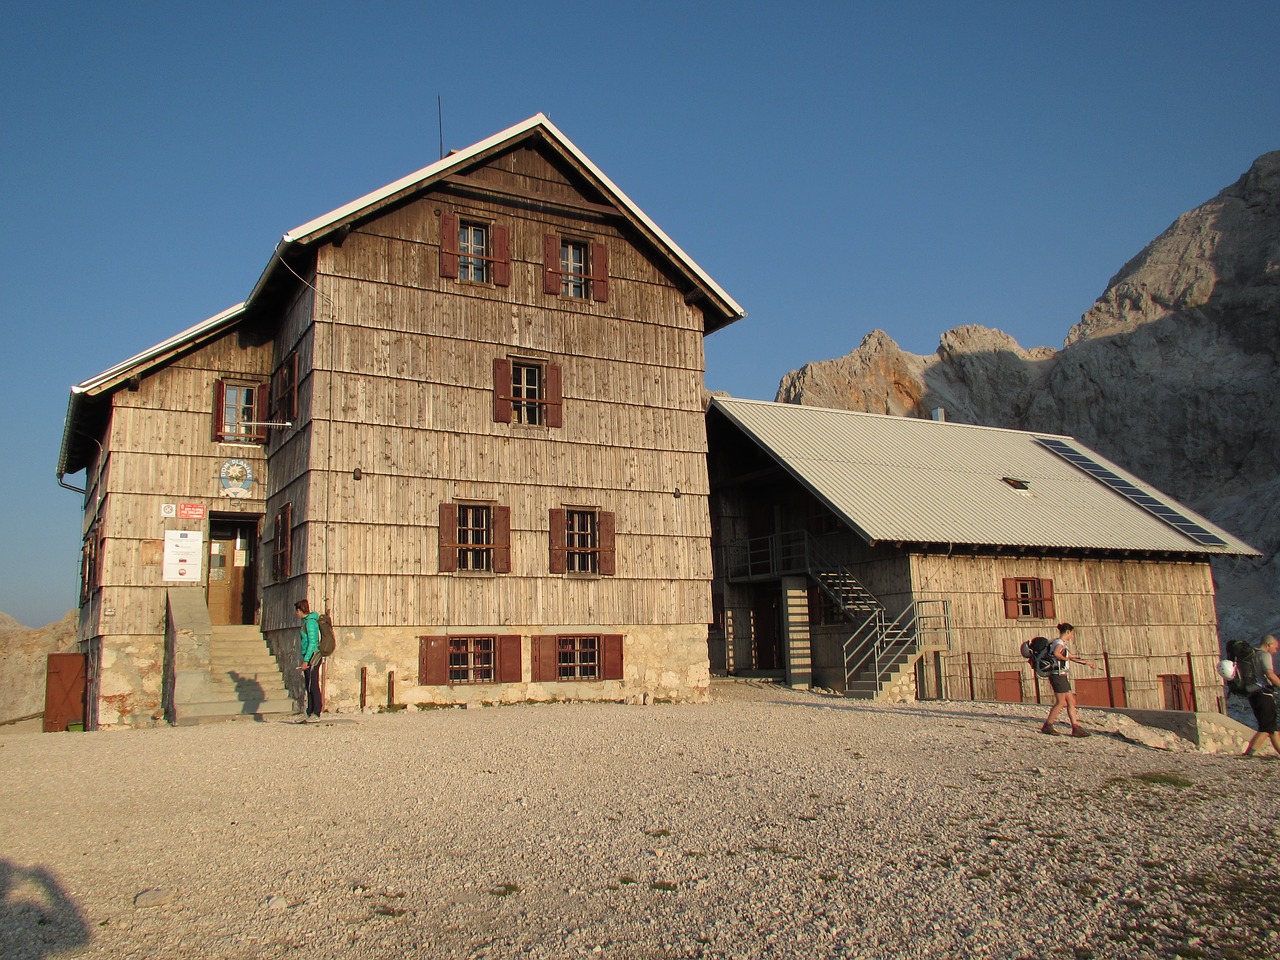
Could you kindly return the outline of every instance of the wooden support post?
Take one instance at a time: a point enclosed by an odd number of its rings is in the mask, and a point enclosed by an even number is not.
[[[1189,689],[1190,706],[1192,712],[1198,712],[1193,667],[1192,655],[1189,650],[1186,654],[1187,668],[1187,674]]]
[[[1110,707],[1115,708],[1114,695],[1112,684],[1112,677],[1109,660],[1109,654],[1104,650],[1103,655],[1104,665],[1104,669],[1107,687],[1108,701]]]
[[[387,689],[387,705],[388,709],[393,709],[395,705],[395,672],[393,670],[388,672]]]
[[[360,676],[360,707],[363,712],[367,705],[367,678],[368,670],[367,666],[362,666]]]

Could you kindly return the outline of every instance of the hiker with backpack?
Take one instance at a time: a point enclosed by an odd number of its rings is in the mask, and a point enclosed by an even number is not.
[[[1246,747],[1243,756],[1251,756],[1263,739],[1269,737],[1274,749],[1280,755],[1280,737],[1277,733],[1277,708],[1275,696],[1280,690],[1280,679],[1276,671],[1275,655],[1280,648],[1280,642],[1275,635],[1266,635],[1254,655],[1254,675],[1257,689],[1250,690],[1247,695],[1257,723],[1257,730]]]
[[[307,599],[302,599],[295,603],[296,614],[301,620],[299,637],[300,647],[300,665],[298,669],[303,672],[306,692],[306,711],[304,716],[299,722],[306,723],[313,719],[319,720],[322,708],[322,696],[320,684],[320,677],[322,658],[320,647],[319,613],[311,612]]]
[[[1070,655],[1067,643],[1074,641],[1075,629],[1071,623],[1061,623],[1057,625],[1059,637],[1049,643],[1045,674],[1055,695],[1055,702],[1041,729],[1042,733],[1049,735],[1060,735],[1054,725],[1058,717],[1065,708],[1071,725],[1071,736],[1081,738],[1092,736],[1090,732],[1080,726],[1077,711],[1076,697],[1066,673],[1071,662],[1079,662],[1097,670],[1096,665],[1089,661]]]

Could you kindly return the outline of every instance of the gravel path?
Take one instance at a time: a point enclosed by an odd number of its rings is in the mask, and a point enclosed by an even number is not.
[[[1280,872],[1280,762],[1155,749],[1111,733],[1081,740],[1037,734],[1044,709],[990,704],[871,705],[766,685],[723,682],[706,705],[557,704],[360,716],[314,725],[239,723],[82,736],[26,734],[0,738],[0,957],[186,958],[935,957],[1276,957],[1280,941],[1265,919],[1280,907],[1275,878]],[[1089,711],[1094,728],[1125,729],[1117,719]]]

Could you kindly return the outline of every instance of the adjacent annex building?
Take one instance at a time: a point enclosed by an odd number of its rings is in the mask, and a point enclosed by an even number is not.
[[[85,494],[80,632],[89,663],[88,724],[101,727],[289,710],[295,690],[297,599],[331,612],[340,640],[324,681],[333,706],[539,699],[703,698],[707,692],[711,565],[703,387],[704,337],[745,315],[739,305],[545,117],[539,115],[286,233],[246,301],[72,388],[57,472],[61,483]],[[79,488],[63,479],[84,471]]]
[[[1083,701],[1099,705],[1186,709],[1198,689],[1201,709],[1212,709],[1222,684],[1214,669],[1219,650],[1211,558],[1258,556],[1255,550],[1069,437],[882,415],[717,397],[707,411],[716,571],[712,670],[780,672],[793,684],[815,684],[857,696],[885,698],[929,697],[1028,700],[1035,698],[1035,681],[1016,651],[1034,635],[1055,636],[1055,623],[1066,621],[1078,626],[1077,651],[1105,666],[1101,671],[1072,670]]]

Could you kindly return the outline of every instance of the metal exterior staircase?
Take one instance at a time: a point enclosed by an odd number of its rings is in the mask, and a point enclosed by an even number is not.
[[[884,605],[856,579],[851,570],[832,556],[817,539],[805,531],[796,531],[730,544],[724,551],[725,575],[730,581],[750,581],[804,573],[819,586],[856,629],[843,643],[845,696],[873,700],[913,666],[926,649],[950,648],[949,600],[912,600],[901,614],[891,620]]]
[[[268,717],[294,713],[296,704],[285,685],[281,669],[256,625],[213,626],[210,638],[210,682],[207,697],[203,702],[184,703],[176,723],[183,725],[243,718],[262,720]]]

